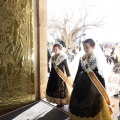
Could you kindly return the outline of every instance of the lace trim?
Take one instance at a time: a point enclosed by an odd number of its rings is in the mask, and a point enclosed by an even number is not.
[[[63,81],[62,83],[58,90],[52,93],[47,92],[47,95],[51,97],[64,99],[65,97],[66,99],[66,93],[67,95],[66,90],[66,85]]]
[[[53,64],[58,65],[63,61],[66,59],[67,59],[67,58],[66,54],[60,54],[57,58],[56,60],[55,58],[55,54],[52,58],[52,60]]]
[[[97,66],[96,59],[96,58],[94,54],[92,54],[89,58],[88,56],[89,64],[93,71]],[[83,62],[81,63],[83,64],[81,64],[83,68],[85,68]]]
[[[93,105],[91,109],[90,108],[86,108],[82,109],[82,106],[77,105],[80,107],[76,107],[72,106],[71,105],[70,103],[70,112],[75,115],[77,116],[89,118],[90,117],[94,117],[100,112],[102,107],[101,106],[101,97],[96,96],[96,98]]]

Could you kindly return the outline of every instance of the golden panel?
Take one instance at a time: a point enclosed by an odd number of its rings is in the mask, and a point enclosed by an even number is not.
[[[32,22],[33,24],[32,17],[32,0],[0,0],[0,114],[2,114],[8,111],[29,103],[33,101],[35,101],[36,96],[35,98],[34,73],[34,67],[33,54],[34,50],[33,45],[33,29]]]

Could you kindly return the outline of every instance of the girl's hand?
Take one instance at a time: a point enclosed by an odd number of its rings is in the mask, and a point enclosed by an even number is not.
[[[75,85],[75,84],[74,82],[72,85],[73,89]]]

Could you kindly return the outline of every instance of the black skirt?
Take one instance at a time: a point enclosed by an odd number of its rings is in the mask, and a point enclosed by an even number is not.
[[[67,95],[66,90],[66,84],[60,77],[55,70],[53,63],[52,65],[52,69],[51,70],[49,79],[47,84],[46,93],[49,97],[59,98],[63,99],[66,98]],[[70,74],[67,63],[67,60],[66,59],[58,65],[58,68],[63,72],[64,72],[63,67],[65,67],[66,72],[67,76],[70,76]]]
[[[75,85],[72,92],[71,97],[69,108],[71,113],[77,116],[89,118],[89,117],[93,117],[97,115],[100,112],[101,108],[101,96],[99,92],[95,86],[90,79],[86,72],[82,71],[81,74],[80,72],[76,79]],[[104,80],[98,73],[97,69],[95,69],[94,72],[100,81],[103,85],[104,87],[105,85]]]

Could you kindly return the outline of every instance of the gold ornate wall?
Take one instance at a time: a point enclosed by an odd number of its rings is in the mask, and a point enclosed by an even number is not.
[[[33,51],[34,53],[33,40],[33,29],[32,22],[33,24],[32,17],[32,0],[0,0],[0,114],[2,114],[6,112],[21,106],[29,103],[33,101],[35,101],[36,96],[35,95],[35,89],[34,70],[34,58]]]

